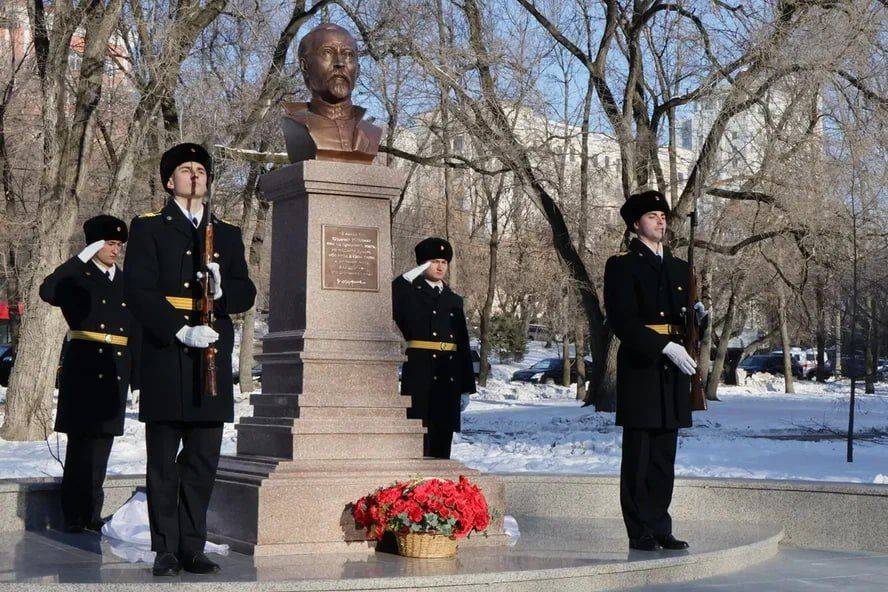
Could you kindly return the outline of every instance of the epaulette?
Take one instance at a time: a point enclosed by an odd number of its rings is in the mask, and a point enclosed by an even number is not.
[[[213,216],[215,222],[216,221],[221,222],[228,225],[235,226],[235,224],[231,222],[216,215]]]
[[[160,215],[161,211],[157,211],[155,212],[147,212],[140,215],[139,214],[139,218],[145,218],[152,217]]]

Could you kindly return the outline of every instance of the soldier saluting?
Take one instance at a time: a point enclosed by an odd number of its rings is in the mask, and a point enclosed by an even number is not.
[[[215,247],[207,270],[202,270],[204,239],[210,214],[203,204],[213,172],[211,157],[203,147],[188,143],[173,147],[161,157],[160,177],[171,198],[161,211],[140,216],[133,220],[125,270],[127,296],[133,315],[142,323],[144,331],[141,360],[142,378],[139,417],[146,425],[147,469],[146,479],[152,548],[156,553],[153,575],[176,575],[182,568],[193,573],[216,573],[220,568],[203,554],[206,538],[206,514],[218,464],[224,423],[233,421],[232,353],[234,333],[230,315],[244,312],[253,306],[256,290],[248,274],[240,228],[213,217]],[[198,309],[202,294],[198,273],[212,273],[215,327],[201,325]],[[211,346],[216,348],[216,397],[204,395],[203,349]]]
[[[415,248],[417,267],[393,280],[393,317],[407,343],[407,360],[402,371],[401,394],[411,396],[413,401],[408,411],[408,417],[421,419],[427,430],[424,440],[424,455],[438,458],[450,458],[452,435],[460,430],[461,395],[476,392],[467,328],[462,299],[443,281],[453,256],[452,247],[446,240],[432,237],[419,242]]]
[[[655,190],[630,195],[619,211],[627,226],[626,235],[637,234],[628,244],[628,251],[607,260],[604,277],[604,297],[608,324],[620,341],[617,359],[617,404],[616,423],[623,427],[620,500],[631,549],[652,551],[662,548],[675,550],[688,548],[688,543],[674,538],[668,509],[672,498],[678,428],[691,426],[691,377],[697,365],[682,344],[685,316],[696,312],[687,310],[690,269],[687,262],[676,257],[663,245],[670,208],[663,194]],[[703,320],[706,314],[699,302],[695,307],[697,316]]]
[[[125,302],[123,280],[115,263],[127,239],[127,227],[123,221],[112,216],[100,215],[86,221],[83,227],[87,246],[77,255],[64,262],[44,279],[40,287],[40,296],[47,303],[60,307],[69,327],[60,377],[55,430],[68,435],[61,492],[61,500],[66,532],[80,532],[85,529],[99,533],[102,527],[103,484],[114,436],[122,435],[128,390],[133,369],[133,347],[138,345],[134,321]]]

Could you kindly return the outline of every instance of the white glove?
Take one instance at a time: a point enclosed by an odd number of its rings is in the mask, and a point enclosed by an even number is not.
[[[213,299],[217,300],[222,297],[223,293],[221,286],[221,281],[222,283],[220,268],[219,264],[215,262],[211,262],[207,264],[207,268],[213,276],[211,282],[211,288],[213,291]],[[198,280],[202,280],[204,275],[202,272],[198,271],[197,276]]]
[[[424,272],[430,265],[431,263],[428,261],[404,273],[402,277],[408,281],[412,283],[414,279]]]
[[[184,325],[176,334],[176,338],[184,344],[190,347],[201,348],[205,348],[216,341],[220,335],[210,327],[205,325],[193,326]]]
[[[82,262],[86,263],[92,259],[105,245],[106,240],[98,240],[85,247],[77,256]]]
[[[665,355],[678,367],[680,371],[687,375],[691,375],[695,374],[696,368],[696,363],[683,346],[674,342],[669,342],[661,352]]]

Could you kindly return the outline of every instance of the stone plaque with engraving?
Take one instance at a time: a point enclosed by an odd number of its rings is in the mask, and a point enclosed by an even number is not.
[[[379,291],[378,268],[378,228],[366,227],[322,225],[323,250],[322,254],[323,280],[322,288],[332,290]]]

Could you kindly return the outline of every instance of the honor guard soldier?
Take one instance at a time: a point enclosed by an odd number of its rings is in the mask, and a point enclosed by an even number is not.
[[[663,194],[656,190],[631,195],[619,211],[627,226],[626,239],[632,231],[637,236],[628,243],[628,251],[607,260],[604,278],[604,298],[608,324],[620,341],[617,357],[617,401],[616,424],[623,427],[620,500],[631,548],[645,551],[686,549],[689,544],[674,538],[668,509],[672,499],[678,428],[691,426],[691,377],[697,365],[682,344],[685,315],[695,313],[687,310],[690,269],[687,262],[676,257],[663,245],[670,208]],[[701,304],[695,307],[699,319],[706,316]]]
[[[251,309],[257,292],[249,276],[240,229],[213,216],[214,246],[210,265],[215,326],[200,325],[201,272],[207,225],[211,214],[203,207],[213,173],[213,163],[207,151],[199,145],[187,143],[170,148],[160,159],[160,178],[171,197],[161,211],[142,215],[133,220],[125,270],[128,305],[143,327],[141,387],[139,419],[146,424],[147,470],[146,479],[152,550],[156,552],[153,575],[176,575],[182,569],[194,573],[217,573],[220,567],[203,554],[206,538],[206,514],[218,464],[224,423],[233,421],[232,351],[234,334],[231,316]],[[204,395],[204,348],[216,348],[216,396]]]
[[[65,529],[69,532],[100,531],[102,527],[103,484],[114,437],[123,433],[127,396],[133,369],[133,347],[138,345],[137,332],[124,295],[123,279],[115,263],[128,237],[126,223],[112,216],[100,215],[86,221],[83,227],[87,246],[77,255],[66,261],[44,279],[40,287],[40,296],[47,303],[60,307],[69,327],[60,376],[55,431],[68,434],[61,493]]]
[[[408,417],[421,419],[427,430],[424,440],[424,455],[437,458],[450,458],[452,435],[460,430],[461,395],[476,392],[463,301],[443,280],[453,256],[452,246],[445,240],[433,237],[421,241],[415,248],[417,267],[398,277],[392,282],[394,319],[407,343],[407,361],[403,366],[401,382],[401,394],[412,398],[411,406],[408,410]]]

